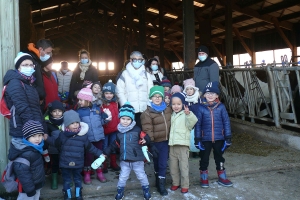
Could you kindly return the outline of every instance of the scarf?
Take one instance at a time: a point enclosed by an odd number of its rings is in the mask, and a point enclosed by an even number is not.
[[[62,124],[64,119],[63,116],[59,118],[54,118],[50,115],[49,117],[49,121],[53,124],[57,126],[63,125]]]
[[[42,154],[43,154],[44,139],[43,141],[42,139],[42,142],[40,144],[36,145],[30,142],[24,138],[23,137],[22,141],[25,145],[30,146],[37,150],[38,151]]]
[[[198,90],[195,90],[195,93],[193,95],[189,96],[187,95],[185,99],[187,102],[196,104],[197,102],[198,104],[199,94]]]
[[[117,127],[120,132],[123,133],[127,132],[132,129],[133,129],[133,128],[136,124],[135,120],[134,122],[133,120],[132,122],[129,126],[125,127],[123,125],[122,126],[120,122]]]
[[[101,91],[99,94],[93,94],[92,103],[93,104],[97,104],[95,105],[101,106],[103,103],[101,99],[101,93],[102,95]]]
[[[86,64],[78,63],[80,70],[81,68],[80,79],[83,80],[84,80],[86,71],[88,70],[91,64],[92,63],[90,59],[89,58],[89,62]]]
[[[145,73],[145,69],[144,65],[139,68],[140,69],[135,69],[131,64],[131,62],[129,62],[126,66],[126,70],[127,70],[129,75],[132,79],[132,83],[135,84],[135,85],[138,90],[143,84],[143,76]]]
[[[80,127],[75,131],[74,132],[69,129],[70,128],[65,128],[64,134],[69,138],[69,137],[73,137],[78,134],[81,130],[81,127]]]
[[[209,101],[208,103],[206,99],[205,98],[202,102],[202,104],[206,105],[208,107],[213,110],[214,109],[221,103],[218,98],[213,102],[209,103]]]
[[[163,102],[159,105],[155,105],[152,101],[150,104],[153,109],[158,112],[163,112],[166,108],[167,106],[165,102]]]
[[[29,81],[30,81],[31,84],[36,80],[34,76],[32,74],[30,77],[23,74],[18,70],[16,70],[17,72],[18,73],[25,79]]]

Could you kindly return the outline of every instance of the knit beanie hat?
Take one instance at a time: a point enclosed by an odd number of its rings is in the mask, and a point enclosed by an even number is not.
[[[22,128],[23,136],[26,140],[27,139],[32,136],[38,134],[44,134],[44,132],[43,125],[38,121],[30,120],[28,121],[24,124]]]
[[[86,100],[90,102],[94,101],[93,100],[93,94],[91,89],[89,88],[82,88],[77,95],[77,98],[80,99]]]
[[[162,86],[152,86],[154,87],[150,88],[149,99],[155,95],[156,94],[158,94],[163,97],[161,98],[164,98],[164,87]]]
[[[119,113],[119,118],[123,117],[124,116],[130,117],[133,121],[135,117],[135,111],[133,107],[134,106],[131,106],[129,102],[127,102],[120,108]]]
[[[170,93],[166,92],[164,92],[164,99],[167,95],[169,98],[170,100],[172,95]]]
[[[81,123],[79,122],[81,121],[79,115],[76,111],[72,110],[69,110],[67,111],[63,114],[64,120],[63,125],[64,123],[65,128],[69,126],[71,124],[75,122]]]
[[[209,50],[206,46],[202,45],[200,45],[198,49],[198,52],[203,52],[207,54],[208,56],[209,54]]]
[[[116,86],[115,85],[112,81],[111,78],[105,85],[104,83],[103,90],[103,94],[106,92],[110,92],[114,94],[115,94],[115,90]]]
[[[175,97],[180,98],[183,105],[187,105],[187,103],[185,99],[186,99],[186,95],[185,94],[181,92],[176,92],[178,93],[174,93],[171,97],[171,102],[170,103],[172,106],[172,99]]]
[[[200,90],[196,87],[195,86],[195,81],[191,78],[189,79],[184,80],[183,85],[184,83],[184,92],[186,92],[186,88],[189,87],[190,87],[194,88],[195,92],[196,90]]]
[[[57,109],[61,110],[63,113],[65,110],[65,108],[63,103],[57,100],[54,101],[48,104],[48,109],[50,113],[54,110]]]
[[[217,81],[213,81],[215,82],[209,82],[206,86],[203,91],[203,95],[207,92],[211,92],[215,93],[219,95],[220,93],[219,86],[219,82]]]
[[[95,81],[97,82],[92,83],[90,89],[92,89],[94,85],[99,85],[100,87],[101,88],[102,88],[102,85],[100,81]],[[101,89],[101,90],[102,90],[103,89]]]
[[[172,87],[171,82],[166,78],[168,77],[163,77],[161,83],[160,81],[160,85],[164,87],[168,87],[171,88]]]
[[[33,59],[31,55],[26,53],[20,52],[19,52],[14,60],[15,68],[17,69],[19,68],[21,63],[25,60],[27,60],[27,59],[32,61],[33,63]]]
[[[183,92],[181,90],[181,87],[178,85],[174,85],[171,89],[171,94],[179,92]]]
[[[53,62],[53,58],[51,56],[49,59],[43,62],[41,62],[41,67],[43,68],[47,66],[51,63]]]

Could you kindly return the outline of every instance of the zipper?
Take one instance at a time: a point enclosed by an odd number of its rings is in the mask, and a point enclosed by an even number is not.
[[[124,153],[124,158],[122,159],[126,160],[126,133],[124,133],[124,145],[123,149]]]
[[[164,121],[166,128],[166,140],[169,140],[167,139],[168,133],[167,125],[164,113],[162,111],[162,115],[164,119]]]
[[[212,143],[215,143],[214,138],[214,121],[213,110],[210,108],[209,108],[211,116],[211,119],[212,123],[211,121],[212,125]]]

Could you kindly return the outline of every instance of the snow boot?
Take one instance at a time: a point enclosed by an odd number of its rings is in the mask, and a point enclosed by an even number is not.
[[[110,167],[115,171],[120,171],[121,168],[119,167],[116,161],[116,154],[111,154],[110,157]]]
[[[82,188],[76,187],[75,190],[75,194],[76,200],[83,200],[82,195]]]
[[[208,170],[202,171],[201,169],[200,172],[200,186],[203,188],[207,188],[209,187],[208,174]]]
[[[165,177],[161,178],[163,177],[157,177],[160,179],[158,180],[159,186],[159,191],[162,196],[164,196],[168,195],[168,193],[165,187],[166,181]]]
[[[117,193],[115,197],[115,200],[122,200],[124,196],[124,187],[118,187],[117,189]]]
[[[97,179],[101,182],[103,183],[107,181],[107,180],[104,175],[101,168],[100,168],[96,170],[97,175]]]
[[[84,167],[84,172],[83,170],[84,178],[84,183],[89,185],[90,183],[91,185],[91,177],[90,176],[91,172],[91,168],[89,167]]]
[[[150,200],[151,199],[151,195],[149,185],[145,185],[147,186],[142,186],[144,197],[145,200]]]
[[[229,187],[233,186],[233,183],[229,180],[227,179],[226,175],[226,171],[224,170],[217,170],[218,176],[218,184],[223,185],[221,186]]]
[[[63,190],[64,198],[64,200],[71,200],[72,198],[72,196],[71,189],[66,189],[68,190]]]
[[[51,185],[51,189],[54,190],[58,189],[57,178],[57,173],[52,173]]]
[[[158,172],[155,172],[155,182],[156,180],[155,185],[156,187],[158,192],[160,192],[159,183],[159,181]]]

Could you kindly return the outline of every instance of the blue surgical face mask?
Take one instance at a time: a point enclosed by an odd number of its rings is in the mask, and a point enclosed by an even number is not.
[[[206,60],[207,56],[205,55],[201,55],[203,56],[198,56],[199,60],[202,61]]]
[[[20,71],[20,72],[26,76],[30,77],[35,71],[33,68],[29,67],[22,67]]]
[[[154,71],[157,71],[158,70],[158,66],[156,65],[151,65],[151,69]]]
[[[88,59],[81,59],[81,63],[83,64],[87,64],[88,63]]]
[[[50,57],[50,55],[48,54],[43,55],[45,56],[40,56],[40,60],[43,62],[47,61]]]
[[[137,69],[138,69],[144,64],[142,63],[136,62],[132,62],[133,67]]]

